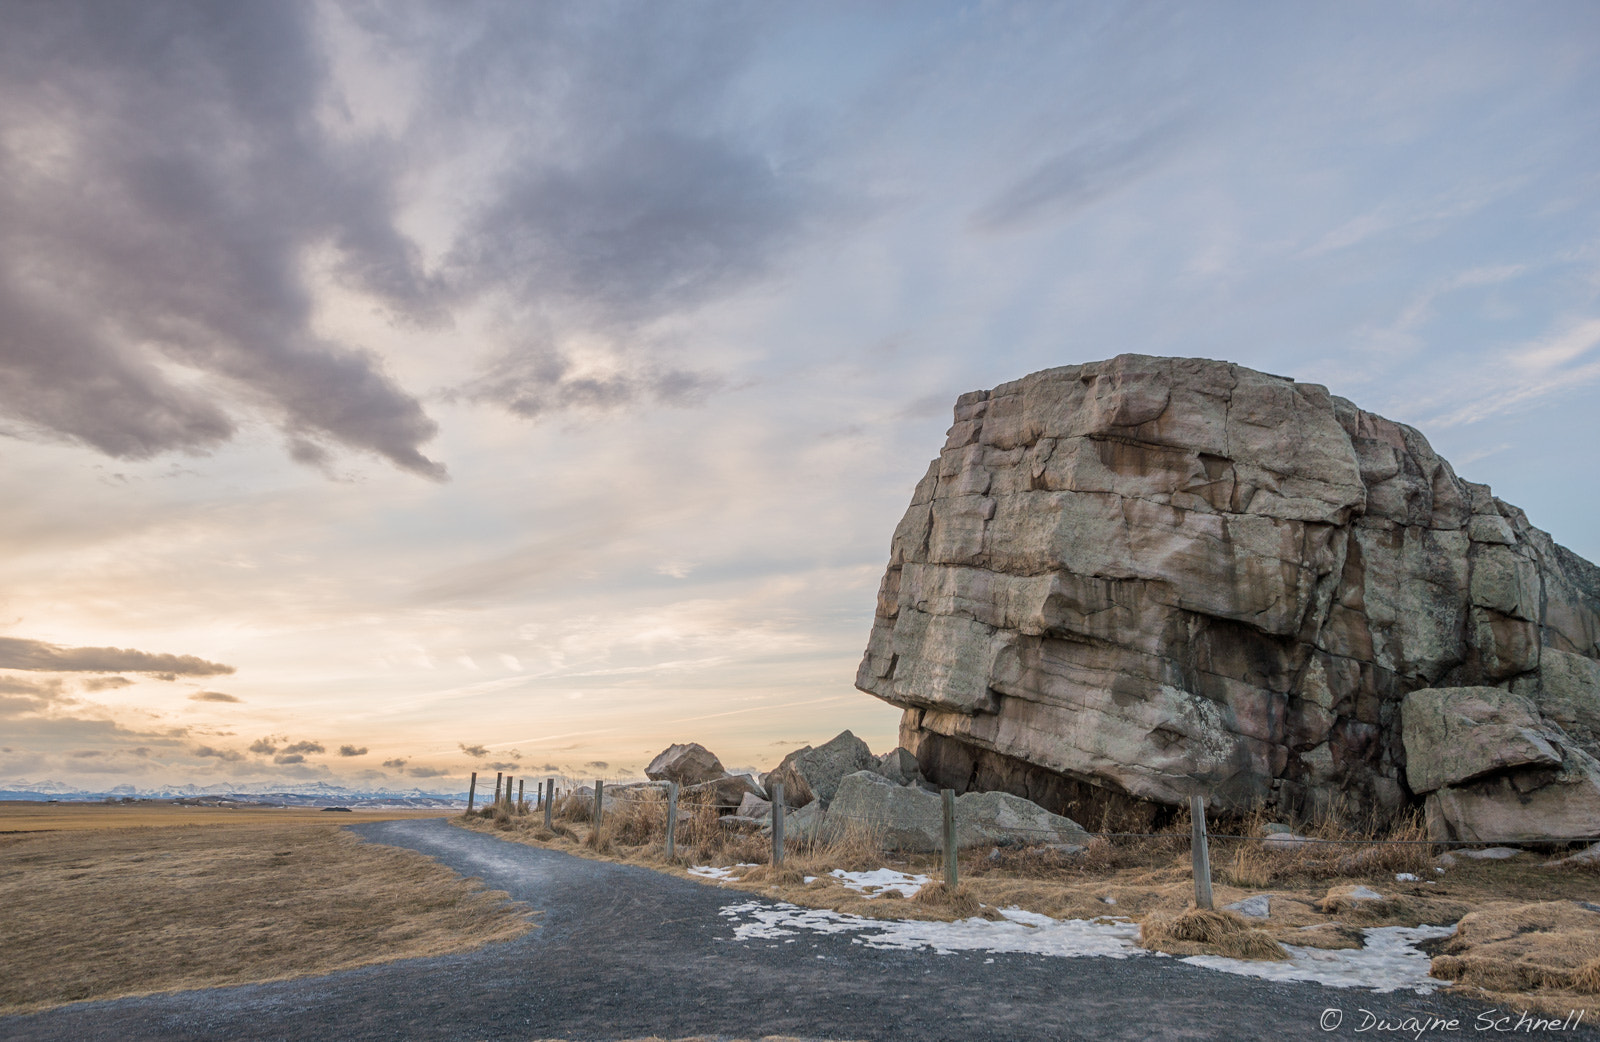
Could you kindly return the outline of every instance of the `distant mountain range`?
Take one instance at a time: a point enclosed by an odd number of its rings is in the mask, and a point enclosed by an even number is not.
[[[109,800],[157,799],[190,802],[296,806],[399,807],[450,807],[466,804],[467,792],[443,793],[413,788],[408,790],[356,790],[326,783],[312,783],[289,790],[278,790],[269,785],[242,786],[214,785],[200,786],[191,784],[141,790],[130,785],[120,785],[104,790],[83,790],[54,781],[12,780],[0,783],[0,801],[103,802]]]

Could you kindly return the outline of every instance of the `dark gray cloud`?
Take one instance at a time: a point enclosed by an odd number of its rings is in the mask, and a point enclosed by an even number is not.
[[[274,764],[281,765],[299,764],[305,762],[305,756],[297,753],[284,753],[274,757]]]
[[[382,766],[386,768],[401,769],[405,767],[408,761],[404,758],[397,757],[383,761]]]
[[[189,696],[190,700],[217,703],[242,703],[243,700],[233,695],[222,692],[212,691],[203,691]]]
[[[368,752],[368,748],[364,746],[358,747],[350,744],[340,745],[338,752],[341,757],[357,757],[366,755]]]
[[[78,441],[115,457],[140,459],[171,450],[208,450],[234,435],[240,413],[265,414],[283,430],[297,459],[321,463],[332,445],[372,452],[416,473],[440,477],[443,469],[420,452],[436,427],[369,350],[325,340],[314,332],[306,262],[311,251],[325,251],[339,280],[417,322],[436,313],[436,290],[421,271],[416,249],[394,226],[394,166],[381,142],[334,136],[323,128],[317,109],[330,101],[327,65],[312,34],[312,10],[300,4],[212,5],[171,0],[129,5],[48,1],[8,5],[0,61],[0,410],[19,424],[14,433]]]
[[[591,761],[584,764],[585,767],[603,770],[609,768],[610,764],[604,761]]]
[[[105,647],[63,647],[29,639],[0,637],[0,668],[56,672],[134,672],[151,674],[164,679],[174,679],[178,675],[205,676],[234,673],[233,667],[186,655],[156,654],[134,650]]]
[[[297,742],[284,747],[283,752],[287,754],[320,754],[326,751],[323,745],[315,741],[306,740]]]
[[[0,420],[13,436],[72,440],[121,459],[216,448],[257,415],[277,425],[294,460],[327,469],[340,448],[373,453],[415,473],[441,479],[445,469],[421,452],[437,426],[368,345],[329,341],[313,324],[317,290],[310,260],[405,324],[445,326],[474,302],[491,301],[507,330],[485,366],[451,383],[455,394],[531,417],[639,403],[695,405],[723,382],[670,360],[676,348],[655,325],[765,279],[826,208],[824,195],[752,114],[727,103],[769,13],[717,3],[667,9],[633,4],[347,5],[330,18],[301,3],[211,5],[172,0],[118,6],[81,0],[24,0],[9,7],[0,48]],[[323,28],[348,22],[379,61],[394,60],[418,86],[416,107],[384,133],[341,129],[342,98]],[[483,184],[473,183],[435,271],[398,222],[414,188],[465,153],[483,157]],[[576,340],[610,355],[599,369],[576,357]]]
[[[198,757],[205,758],[214,758],[223,762],[237,762],[243,760],[243,754],[235,750],[227,749],[218,749],[204,744],[193,748],[193,754]]]
[[[426,767],[412,767],[406,770],[406,774],[412,777],[421,778],[433,778],[447,776],[450,772],[445,769]]]
[[[263,738],[255,741],[248,748],[250,752],[262,755],[271,755],[277,752],[278,747],[275,741],[270,738]]]
[[[468,745],[464,743],[458,743],[459,749],[466,754],[475,758],[482,758],[488,755],[488,750],[485,746],[476,744],[472,745]]]
[[[726,296],[767,277],[823,210],[824,194],[791,162],[762,144],[745,116],[730,119],[724,103],[762,28],[756,9],[704,4],[671,10],[630,4],[597,3],[571,7],[513,4],[495,6],[481,23],[465,31],[454,13],[443,15],[456,30],[454,48],[433,50],[428,59],[437,124],[515,126],[503,172],[469,216],[445,264],[445,276],[459,295],[489,294],[508,303],[518,335],[480,377],[462,384],[462,393],[530,417],[563,410],[603,410],[634,403],[694,405],[723,382],[714,374],[691,371],[664,360],[672,349],[652,335],[651,324]],[[576,363],[568,340],[576,336],[611,353],[605,376]]]

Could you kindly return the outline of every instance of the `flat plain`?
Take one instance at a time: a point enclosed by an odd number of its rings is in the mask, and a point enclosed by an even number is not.
[[[74,1001],[280,979],[414,957],[458,952],[520,935],[532,927],[528,909],[416,852],[365,842],[339,826],[357,821],[440,816],[416,811],[331,813],[308,809],[228,808],[133,804],[8,804],[0,804],[0,1008],[0,1014],[25,1012]]]

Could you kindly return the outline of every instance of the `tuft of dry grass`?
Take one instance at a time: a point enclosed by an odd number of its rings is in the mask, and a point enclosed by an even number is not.
[[[302,976],[398,959],[463,951],[520,935],[530,928],[527,909],[413,851],[366,843],[334,825],[281,824],[122,829],[0,836],[0,1012],[15,1013],[81,1000]]]
[[[1282,961],[1290,958],[1287,950],[1269,935],[1255,928],[1240,916],[1231,912],[1190,908],[1175,916],[1163,915],[1148,915],[1140,925],[1140,947],[1178,955],[1209,954],[1241,959]]]
[[[952,891],[943,880],[925,885],[918,890],[911,900],[917,903],[949,912],[953,918],[968,918],[980,914],[980,902],[969,890],[959,887]]]
[[[1568,900],[1528,903],[1496,902],[1463,917],[1432,963],[1432,975],[1496,997],[1536,998],[1548,1010],[1585,1008],[1600,1016],[1600,915]]]

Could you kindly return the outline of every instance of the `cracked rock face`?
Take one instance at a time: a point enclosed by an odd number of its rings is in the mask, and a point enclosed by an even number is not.
[[[857,687],[905,709],[901,739],[929,778],[954,788],[1007,790],[1082,820],[1096,821],[1095,804],[1134,810],[1179,805],[1197,791],[1216,809],[1243,811],[1262,804],[1301,814],[1326,806],[1389,817],[1421,801],[1407,784],[1399,705],[1418,689],[1489,687],[1514,691],[1538,709],[1540,720],[1589,753],[1600,725],[1600,570],[1558,545],[1485,487],[1461,480],[1416,430],[1366,412],[1322,388],[1216,361],[1128,356],[1042,372],[957,400],[954,425],[897,529]]]

